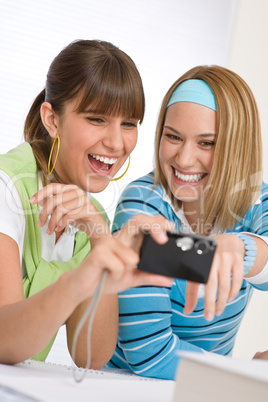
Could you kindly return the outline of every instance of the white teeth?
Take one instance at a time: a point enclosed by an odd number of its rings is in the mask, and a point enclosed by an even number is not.
[[[192,174],[194,175],[188,174],[183,174],[179,172],[175,169],[175,176],[182,181],[187,182],[197,182],[201,180],[205,175],[204,173],[198,174]]]
[[[106,164],[110,164],[111,165],[115,163],[119,159],[117,158],[110,158],[97,155],[91,154],[90,155],[97,160],[99,160],[104,163]]]

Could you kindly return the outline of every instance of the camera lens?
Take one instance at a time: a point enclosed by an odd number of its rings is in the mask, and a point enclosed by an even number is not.
[[[202,255],[202,254],[206,254],[209,250],[210,246],[209,248],[209,242],[208,242],[205,240],[200,240],[195,243],[195,247],[197,254]]]

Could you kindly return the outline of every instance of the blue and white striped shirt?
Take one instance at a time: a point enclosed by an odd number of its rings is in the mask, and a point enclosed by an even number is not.
[[[231,302],[227,303],[225,310],[220,316],[216,316],[210,322],[205,319],[203,314],[204,304],[203,296],[199,297],[198,302],[192,314],[188,315],[183,314],[186,284],[184,280],[175,279],[171,288],[144,286],[128,290],[119,294],[119,330],[118,343],[114,354],[108,365],[112,367],[128,368],[138,375],[167,379],[174,379],[179,360],[178,351],[183,350],[202,351],[204,350],[230,356],[234,345],[236,335],[254,287],[263,290],[268,290],[268,268],[267,265],[257,277],[244,280],[238,296]],[[134,214],[155,215],[161,215],[175,223],[175,229],[186,232],[191,230],[187,226],[187,222],[181,211],[175,212],[161,185],[153,187],[154,177],[153,172],[131,183],[124,191],[119,201],[116,211],[112,231],[119,230]],[[244,218],[234,226],[232,232],[251,232],[263,237],[268,242],[268,186],[263,183],[260,199],[248,212]]]

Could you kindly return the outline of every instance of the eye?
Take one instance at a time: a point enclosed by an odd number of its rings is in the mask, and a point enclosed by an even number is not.
[[[177,142],[182,141],[181,137],[178,136],[173,134],[172,134],[167,133],[163,135],[168,139],[172,141],[176,141]]]
[[[127,128],[133,128],[137,127],[138,122],[130,121],[124,121],[123,123],[122,121],[122,126],[126,127]]]
[[[215,142],[213,141],[204,141],[200,142],[200,144],[201,146],[206,148],[210,148],[214,146],[215,146]]]
[[[87,117],[87,120],[91,122],[92,123],[96,124],[100,124],[104,122],[105,121],[101,118],[97,117]]]

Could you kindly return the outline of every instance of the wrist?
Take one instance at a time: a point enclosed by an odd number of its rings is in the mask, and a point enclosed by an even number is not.
[[[90,220],[86,222],[85,221],[85,226],[84,230],[82,229],[88,236],[91,241],[97,241],[108,237],[111,236],[111,232],[109,227],[107,223],[105,222],[94,222]]]
[[[244,266],[243,264],[244,275],[246,275],[254,265],[257,253],[257,248],[256,243],[253,236],[247,235],[249,234],[237,233],[232,233],[234,234],[242,240],[244,244]]]
[[[63,273],[58,280],[58,285],[62,288],[64,293],[67,297],[68,299],[68,303],[66,299],[66,303],[70,304],[71,305],[73,309],[77,307],[85,297],[83,294],[82,289],[80,276],[78,272],[77,272],[79,268],[78,266],[76,269]]]

